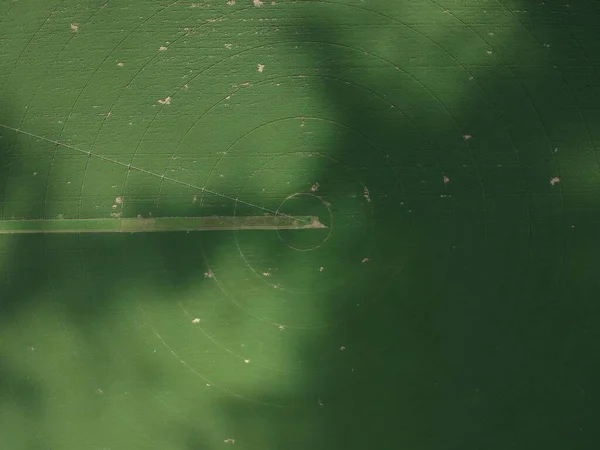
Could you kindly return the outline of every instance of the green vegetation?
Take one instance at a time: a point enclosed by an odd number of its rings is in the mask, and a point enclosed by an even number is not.
[[[600,8],[598,0],[563,2],[528,0],[261,0],[148,1],[0,0],[0,450],[222,450],[350,450],[383,449],[587,450],[596,448],[598,355],[600,212]]]

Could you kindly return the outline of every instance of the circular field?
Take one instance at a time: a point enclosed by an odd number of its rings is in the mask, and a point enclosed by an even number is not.
[[[596,370],[589,359],[598,351],[596,320],[598,194],[600,190],[600,41],[596,30],[600,11],[595,0],[569,5],[523,2],[244,1],[79,3],[69,0],[28,3],[0,1],[0,433],[11,448],[110,449],[241,449],[490,448],[592,448]],[[170,232],[111,232],[130,219],[172,224]],[[207,231],[189,229],[189,218],[227,224],[270,223],[258,230],[242,225]],[[293,229],[275,226],[274,218],[302,218],[317,217],[321,226]]]

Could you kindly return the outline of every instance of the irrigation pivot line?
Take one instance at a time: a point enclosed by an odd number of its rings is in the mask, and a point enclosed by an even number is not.
[[[22,219],[0,220],[0,234],[53,234],[76,233],[134,233],[191,231],[264,230],[302,230],[326,228],[316,216],[298,216],[294,217],[286,216],[264,215],[262,216],[228,216],[192,217],[131,218],[66,219]]]
[[[258,209],[266,213],[274,214],[280,216],[286,216],[294,220],[294,217],[257,205],[239,198],[235,198],[222,193],[211,190],[203,186],[199,186],[169,177],[134,165],[130,163],[126,163],[112,158],[79,148],[73,145],[55,140],[33,133],[6,125],[0,123],[0,128],[10,130],[18,134],[22,134],[30,137],[50,143],[62,148],[68,149],[100,160],[109,163],[125,168],[129,171],[135,171],[180,185],[208,194],[213,195],[233,201],[237,204],[241,204]]]

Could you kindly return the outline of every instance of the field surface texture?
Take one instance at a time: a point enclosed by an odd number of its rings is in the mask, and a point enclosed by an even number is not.
[[[591,450],[600,448],[600,327],[600,1],[482,0],[268,0],[144,1],[0,0],[0,450],[388,450]]]

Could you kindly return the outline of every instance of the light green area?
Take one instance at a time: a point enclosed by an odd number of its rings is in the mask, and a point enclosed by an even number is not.
[[[0,226],[36,232],[0,234],[0,450],[220,450],[353,450],[376,449],[445,450],[587,450],[597,448],[599,323],[600,171],[600,8],[598,1],[452,0],[263,0],[149,1],[0,0]],[[220,231],[208,233],[135,233],[150,223],[153,229],[199,227],[197,218],[318,218],[324,228],[240,230],[219,221]],[[123,230],[128,233],[82,233],[81,224]]]

